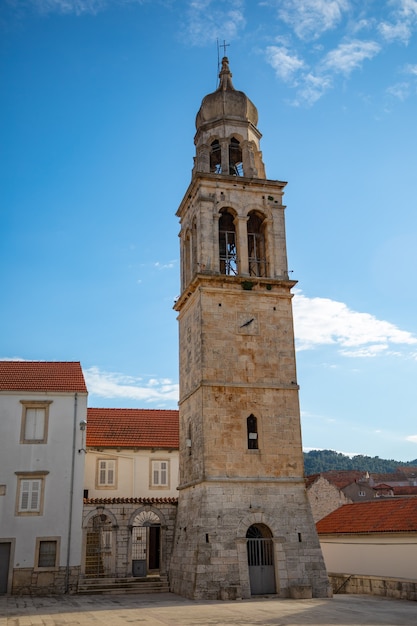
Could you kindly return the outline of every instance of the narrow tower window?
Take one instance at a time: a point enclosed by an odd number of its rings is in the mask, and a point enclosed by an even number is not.
[[[225,210],[221,215],[219,222],[219,245],[220,267],[220,273],[228,275],[237,275],[237,262],[236,239],[235,227],[232,215]]]
[[[251,213],[247,224],[248,238],[248,249],[249,271],[250,275],[255,276],[266,276],[266,263],[265,240],[263,221],[258,215]]]
[[[252,413],[247,419],[247,433],[248,449],[258,449],[258,440],[257,423],[257,419]]]
[[[237,176],[244,176],[243,168],[242,157],[242,152],[239,141],[232,136],[229,146],[229,174]]]
[[[210,160],[210,172],[218,174],[222,172],[221,163],[221,148],[219,140],[215,140],[211,143]]]

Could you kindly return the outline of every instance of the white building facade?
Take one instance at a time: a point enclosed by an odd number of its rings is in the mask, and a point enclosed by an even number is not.
[[[84,470],[84,442],[87,413],[87,392],[80,364],[76,362],[34,362],[2,361],[0,367],[0,436],[1,446],[0,469],[0,593],[22,593],[39,594],[76,591],[81,563],[82,533],[81,529]]]

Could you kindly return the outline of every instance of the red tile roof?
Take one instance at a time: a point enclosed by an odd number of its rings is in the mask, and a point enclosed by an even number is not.
[[[81,366],[79,362],[58,362],[36,361],[0,361],[0,391],[26,391],[49,392],[78,392],[87,393],[87,390]]]
[[[417,532],[417,498],[395,498],[348,504],[342,506],[317,522],[316,526],[319,535],[340,533],[347,534],[399,532]]]
[[[331,470],[308,476],[306,479],[306,486],[308,487],[316,481],[320,476],[338,488],[341,489],[366,477],[366,472],[357,470]]]
[[[100,447],[154,448],[160,448],[179,449],[179,410],[134,409],[96,408],[89,408],[87,412],[87,447]]]

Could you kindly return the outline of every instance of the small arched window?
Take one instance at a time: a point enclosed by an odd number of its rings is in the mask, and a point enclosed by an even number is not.
[[[211,147],[210,154],[210,172],[218,174],[222,172],[221,163],[221,146],[219,140],[214,140],[211,144],[210,149]]]
[[[231,275],[236,275],[238,271],[237,262],[236,237],[235,227],[233,217],[227,210],[221,212],[221,216],[219,222],[219,249],[220,271],[222,274]]]
[[[241,147],[239,142],[236,138],[232,137],[229,146],[229,174],[237,176],[244,176],[243,168],[242,157],[242,152]]]
[[[247,225],[248,241],[248,250],[249,272],[251,276],[266,276],[266,260],[265,237],[263,219],[254,213],[250,213]]]
[[[247,439],[248,449],[258,449],[258,438],[257,423],[257,419],[252,413],[247,419]]]

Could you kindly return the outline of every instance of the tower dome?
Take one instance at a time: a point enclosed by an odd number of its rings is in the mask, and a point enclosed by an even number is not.
[[[222,62],[222,68],[219,75],[220,83],[216,91],[205,96],[196,117],[196,127],[197,131],[201,130],[206,125],[221,120],[230,120],[248,122],[256,126],[258,122],[258,113],[256,107],[244,93],[235,89],[232,82],[232,74],[229,68],[229,62],[227,57],[223,57]]]
[[[258,110],[244,92],[235,89],[232,83],[232,75],[229,68],[229,62],[227,57],[223,57],[221,70],[219,75],[220,83],[216,91],[205,96],[196,117],[196,132],[194,140],[196,147],[196,156],[193,173],[201,172],[265,179],[265,170],[260,149],[260,142],[261,134],[257,128],[258,118]]]

